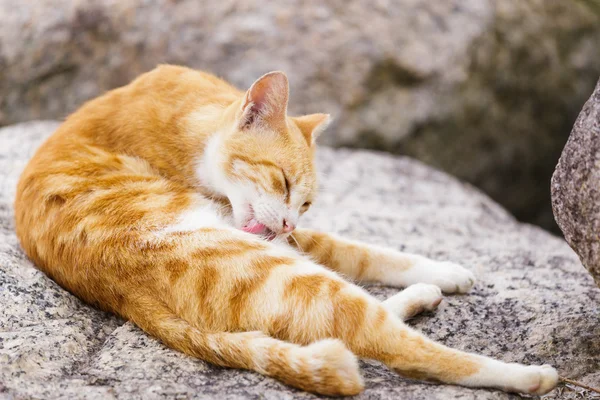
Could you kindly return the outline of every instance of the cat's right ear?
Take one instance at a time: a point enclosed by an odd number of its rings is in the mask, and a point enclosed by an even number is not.
[[[331,116],[328,114],[317,113],[319,114],[312,114],[299,117],[294,117],[292,118],[304,136],[310,146],[314,145],[318,136],[327,128],[331,121]]]
[[[239,124],[240,130],[258,124],[266,125],[275,127],[278,125],[285,126],[289,91],[288,80],[285,74],[279,71],[274,71],[264,75],[255,82],[246,93],[242,102],[241,113]]]

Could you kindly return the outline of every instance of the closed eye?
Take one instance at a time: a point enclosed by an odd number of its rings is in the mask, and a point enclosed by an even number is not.
[[[289,202],[291,194],[291,185],[289,180],[282,168],[281,171],[283,175],[285,184],[285,192],[286,202]]]
[[[301,206],[300,211],[303,213],[307,211],[310,207],[313,204],[309,201],[307,201]]]
[[[289,197],[290,189],[290,183],[284,171],[282,170],[283,175],[284,177],[286,192]]]

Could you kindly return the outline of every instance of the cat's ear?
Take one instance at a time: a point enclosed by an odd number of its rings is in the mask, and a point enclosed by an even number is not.
[[[264,75],[255,82],[246,93],[242,102],[240,122],[240,128],[248,127],[254,124],[280,124],[284,126],[286,118],[287,108],[289,93],[288,80],[285,74],[279,71],[274,71]]]
[[[331,121],[331,116],[328,114],[317,113],[293,118],[294,121],[305,137],[309,145],[313,145],[320,134],[327,128]]]

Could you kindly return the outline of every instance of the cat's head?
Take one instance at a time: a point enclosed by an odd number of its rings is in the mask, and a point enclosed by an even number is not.
[[[235,226],[241,229],[271,238],[277,235],[287,235],[295,228],[301,215],[308,210],[315,198],[317,190],[316,173],[314,163],[315,140],[328,124],[331,118],[326,114],[314,114],[301,117],[287,117],[287,108],[289,91],[287,78],[283,72],[270,72],[256,81],[240,100],[231,105],[225,114],[228,127],[220,135],[212,151],[218,154],[218,162],[212,164],[218,168],[221,182],[216,185],[219,192],[228,198],[232,206]]]

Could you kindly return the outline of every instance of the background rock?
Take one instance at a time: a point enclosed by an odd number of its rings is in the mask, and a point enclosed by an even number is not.
[[[375,148],[410,155],[476,184],[513,212],[519,218],[549,227],[553,224],[549,199],[549,179],[572,122],[600,73],[600,19],[590,11],[595,0],[559,1],[531,0],[426,0],[282,1],[269,3],[253,0],[223,0],[216,2],[189,0],[98,0],[93,2],[58,0],[21,1],[0,0],[0,125],[38,118],[61,118],[86,100],[121,84],[161,62],[177,63],[212,71],[243,87],[268,70],[282,69],[291,77],[293,113],[330,111],[336,118],[335,126],[323,140],[330,144]]]
[[[556,220],[566,239],[579,256],[583,263],[600,286],[600,134],[600,80],[594,92],[583,108],[575,124],[559,161],[552,179],[552,202]]]
[[[447,297],[436,313],[417,318],[410,323],[431,337],[453,347],[517,362],[554,364],[561,374],[600,387],[599,355],[600,351],[600,291],[565,242],[538,228],[519,223],[499,206],[475,189],[416,161],[363,151],[323,149],[318,154],[324,192],[303,221],[305,225],[339,233],[349,237],[461,263],[475,272],[479,281],[468,295]],[[129,323],[85,305],[62,289],[34,267],[20,250],[14,231],[12,204],[18,175],[35,149],[57,126],[55,122],[36,122],[0,129],[0,313],[0,398],[7,398],[165,399],[169,398],[226,399],[312,399],[317,397],[285,386],[274,380],[251,372],[218,368],[168,349]],[[375,361],[362,361],[361,365],[366,382],[366,390],[358,399],[444,400],[449,399],[517,399],[521,397],[496,391],[420,383],[402,378]],[[397,289],[371,285],[368,290],[381,299],[396,293]],[[550,395],[550,399],[582,398],[562,387]]]

